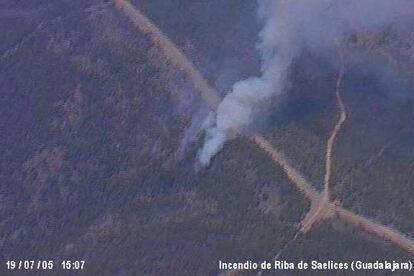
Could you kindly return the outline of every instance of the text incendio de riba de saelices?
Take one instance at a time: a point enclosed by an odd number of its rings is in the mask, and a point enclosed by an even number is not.
[[[354,271],[369,270],[373,271],[377,270],[388,271],[412,271],[412,262],[409,260],[403,262],[391,261],[367,261],[355,260],[348,262],[339,262],[330,260],[328,261],[322,262],[314,260],[310,261],[306,261],[290,262],[282,260],[254,262],[255,261],[235,262],[226,262],[219,260],[219,270],[329,270],[333,271],[340,270],[350,270]]]

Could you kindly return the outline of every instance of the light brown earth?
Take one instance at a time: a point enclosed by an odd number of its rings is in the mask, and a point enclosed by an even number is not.
[[[331,218],[333,214],[332,210],[329,208],[330,200],[330,183],[332,167],[332,157],[333,147],[335,140],[345,121],[347,117],[346,110],[340,93],[341,89],[341,83],[343,78],[344,72],[344,62],[343,58],[342,53],[339,48],[338,53],[339,51],[340,56],[340,70],[337,79],[335,92],[337,104],[339,108],[340,113],[339,118],[332,130],[326,146],[325,161],[324,189],[321,196],[320,200],[315,201],[311,201],[311,208],[301,223],[301,232],[305,233],[311,230],[311,229],[314,224],[326,219]]]

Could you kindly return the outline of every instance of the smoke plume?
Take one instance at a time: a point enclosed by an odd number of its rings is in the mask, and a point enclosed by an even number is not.
[[[327,51],[331,50],[347,36],[357,32],[374,31],[388,23],[392,23],[412,17],[414,13],[414,1],[408,0],[350,0],[346,1],[328,0],[314,0],[310,1],[290,0],[258,0],[258,16],[263,22],[263,28],[260,33],[257,48],[260,53],[262,62],[260,76],[246,79],[235,83],[231,92],[227,94],[220,104],[216,112],[215,124],[207,132],[205,142],[197,157],[202,165],[208,165],[212,157],[221,150],[225,142],[249,126],[252,122],[253,114],[272,98],[281,94],[286,86],[287,71],[293,59],[299,55],[304,48],[322,54]]]

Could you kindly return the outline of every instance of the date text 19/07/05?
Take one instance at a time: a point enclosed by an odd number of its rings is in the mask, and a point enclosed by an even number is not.
[[[58,262],[51,260],[7,260],[5,263],[6,270],[52,270],[58,268],[65,270],[83,270],[85,267],[85,260],[65,260]]]

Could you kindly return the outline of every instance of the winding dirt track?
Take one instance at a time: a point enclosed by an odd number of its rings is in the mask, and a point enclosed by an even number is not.
[[[338,52],[340,56],[340,69],[339,74],[337,78],[335,92],[336,97],[336,101],[340,111],[339,118],[337,122],[334,126],[332,130],[326,146],[325,163],[324,188],[321,200],[315,204],[312,202],[310,210],[301,223],[301,232],[305,233],[311,230],[312,226],[317,223],[325,219],[328,219],[332,217],[333,213],[331,209],[328,205],[330,204],[330,183],[332,163],[332,158],[333,146],[338,133],[341,129],[343,124],[347,117],[345,106],[341,97],[341,85],[344,73],[344,62],[343,58],[342,53],[338,47]]]
[[[324,200],[329,201],[330,195],[330,181],[331,175],[332,157],[332,153],[333,145],[337,136],[339,131],[341,130],[342,126],[345,121],[347,117],[346,111],[341,95],[340,91],[341,89],[341,85],[344,73],[344,63],[343,58],[341,52],[340,55],[341,63],[339,75],[337,79],[336,86],[336,98],[340,113],[339,119],[335,125],[328,140],[326,148],[326,161],[325,165],[326,171],[324,178]]]
[[[323,194],[316,191],[310,183],[295,169],[291,166],[282,153],[273,148],[269,142],[262,136],[256,134],[249,138],[274,161],[277,165],[281,167],[287,176],[291,181],[311,202],[311,206],[319,206],[319,209],[328,214],[336,214],[339,218],[380,238],[390,241],[399,247],[414,255],[414,241],[406,237],[397,231],[351,212],[329,201],[329,181],[330,173],[325,178],[325,191]],[[160,47],[166,58],[176,67],[183,71],[193,84],[195,89],[203,100],[205,100],[212,110],[216,109],[220,101],[218,94],[210,87],[196,68],[168,38],[164,36],[160,30],[148,19],[142,14],[127,0],[113,0],[114,5],[122,14],[128,18],[138,31],[146,33],[150,38],[154,44]],[[332,148],[333,143],[337,134],[343,122],[346,118],[346,113],[344,117],[340,116],[339,124],[337,123],[338,129],[333,131],[331,137],[332,142],[330,147],[328,142],[327,149]],[[341,98],[338,96],[341,77],[337,81],[337,99],[341,110],[345,110]],[[327,151],[329,157],[331,150]],[[326,170],[330,172],[330,166]],[[327,201],[322,200],[327,197]],[[321,206],[320,202],[325,202]]]

